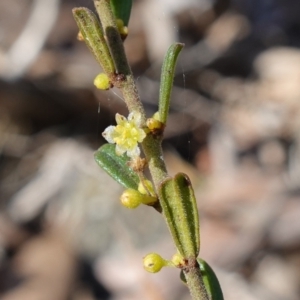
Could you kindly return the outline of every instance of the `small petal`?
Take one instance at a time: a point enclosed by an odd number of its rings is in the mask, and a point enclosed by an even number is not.
[[[116,116],[116,123],[119,125],[123,125],[121,124],[127,121],[125,117],[117,113]]]
[[[135,113],[134,112],[130,112],[132,113],[129,113],[128,117],[128,121],[132,121],[134,117]]]
[[[128,156],[131,157],[136,157],[140,155],[140,150],[138,146],[132,149],[133,150],[128,150],[127,153]]]
[[[138,142],[141,143],[144,139],[146,136],[146,134],[144,130],[141,130],[139,134]]]
[[[117,144],[116,147],[116,154],[118,155],[122,155],[128,150],[126,148],[122,147],[121,146]]]
[[[141,114],[138,112],[133,112],[131,113],[130,113],[128,117],[128,121],[131,121],[136,124],[137,127],[140,127],[142,119]]]
[[[114,138],[114,136],[115,126],[109,126],[109,128],[108,126],[102,134],[103,137],[110,143],[115,143]]]

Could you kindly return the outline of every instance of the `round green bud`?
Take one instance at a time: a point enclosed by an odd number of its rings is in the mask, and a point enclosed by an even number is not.
[[[120,198],[122,205],[128,208],[133,209],[139,206],[142,202],[143,195],[137,191],[133,189],[128,189],[124,191]]]
[[[94,80],[94,85],[99,89],[103,90],[107,90],[111,87],[111,83],[109,78],[105,73],[101,73],[97,75]]]
[[[166,261],[159,255],[155,253],[151,253],[144,257],[143,261],[144,269],[149,272],[151,273],[155,273],[159,272],[162,268],[163,267],[167,265]]]

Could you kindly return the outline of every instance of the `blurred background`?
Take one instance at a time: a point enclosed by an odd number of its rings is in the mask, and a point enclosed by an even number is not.
[[[164,54],[172,42],[179,41],[186,45],[179,58],[172,98],[172,106],[164,143],[165,157],[170,173],[185,172],[190,176],[195,188],[201,219],[201,256],[215,269],[227,300],[300,300],[300,19],[300,2],[296,0],[134,0],[128,35],[125,46],[148,117],[156,111],[161,67]],[[93,0],[0,0],[0,299],[5,300],[190,300],[187,288],[179,280],[179,270],[166,268],[156,275],[145,273],[141,260],[148,252],[157,252],[169,259],[175,251],[163,219],[153,210],[145,206],[132,211],[121,206],[118,201],[122,189],[97,166],[93,158],[94,151],[104,143],[101,132],[114,122],[116,111],[127,116],[127,110],[117,89],[105,93],[94,88],[93,79],[101,70],[85,45],[76,39],[78,31],[71,13],[73,7],[84,6],[93,9]]]

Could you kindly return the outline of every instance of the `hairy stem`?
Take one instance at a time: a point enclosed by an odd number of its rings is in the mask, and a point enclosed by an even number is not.
[[[167,172],[165,163],[163,158],[163,154],[161,146],[161,139],[157,138],[156,138],[152,135],[148,135],[144,140],[142,143],[143,149],[148,162],[149,167],[154,184],[155,188],[157,189],[161,182],[168,177],[168,173]]]
[[[190,267],[186,270],[184,270],[184,274],[191,294],[193,300],[211,300],[209,297],[204,284],[199,266],[197,266],[197,261],[195,265]]]

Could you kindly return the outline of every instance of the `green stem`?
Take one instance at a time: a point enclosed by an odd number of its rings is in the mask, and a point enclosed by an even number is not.
[[[161,182],[168,177],[168,173],[167,172],[165,163],[163,158],[163,154],[161,146],[161,139],[155,137],[149,133],[142,143],[143,149],[148,162],[149,167],[155,188],[157,189]]]
[[[209,298],[209,297],[204,284],[200,269],[197,262],[193,260],[192,265],[192,266],[187,269],[183,271],[193,300],[213,300]]]

